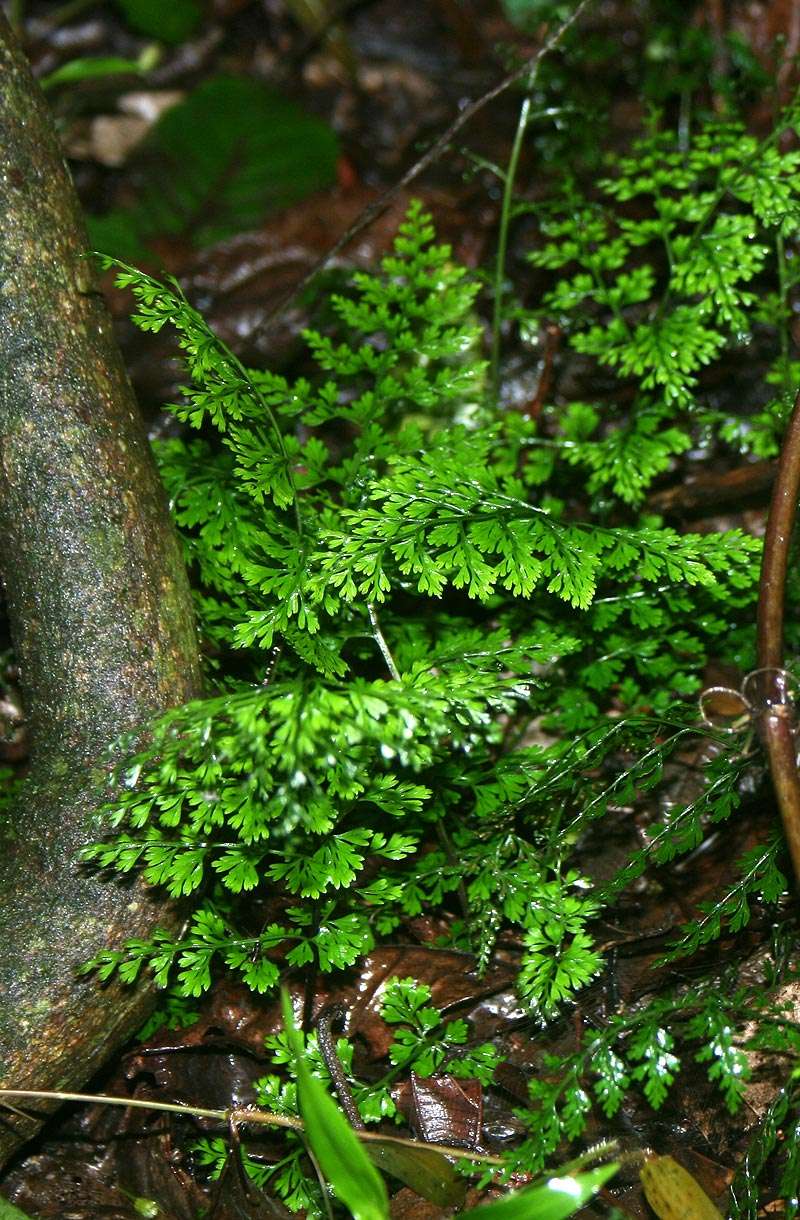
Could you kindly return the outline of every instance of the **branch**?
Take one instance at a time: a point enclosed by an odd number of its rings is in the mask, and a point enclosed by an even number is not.
[[[785,606],[785,588],[790,545],[800,490],[800,392],[798,394],[784,439],[778,465],[768,519],[762,564],[757,617],[758,670],[750,677],[745,695],[758,714],[759,731],[767,751],[773,782],[796,879],[800,882],[800,777],[797,766],[795,732],[797,727],[794,708],[787,690],[786,676],[783,669],[783,629]]]

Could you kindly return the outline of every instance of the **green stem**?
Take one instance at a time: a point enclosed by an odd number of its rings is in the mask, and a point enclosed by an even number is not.
[[[628,339],[633,339],[633,334],[621,307],[615,297],[609,294],[609,289],[598,267],[596,258],[592,257],[592,251],[588,248],[586,242],[581,242],[584,255],[585,265],[591,276],[596,289],[595,298],[598,302],[610,310],[616,320],[621,324]]]
[[[173,1113],[208,1118],[226,1124],[232,1122],[242,1125],[266,1125],[282,1127],[301,1132],[305,1132],[305,1124],[299,1118],[247,1107],[235,1107],[228,1110],[210,1109],[181,1104],[149,1101],[132,1098],[57,1091],[0,1089],[0,1104],[9,1097],[118,1106]],[[506,1163],[503,1157],[427,1142],[423,1145],[426,1150],[436,1152],[451,1158],[463,1159],[482,1164],[503,1167]],[[410,1148],[418,1148],[420,1142],[377,1132],[355,1131],[357,1138],[366,1143],[383,1143]]]
[[[286,463],[286,475],[293,494],[292,507],[298,535],[303,538],[303,524],[298,493],[283,435],[277,417],[260,389],[253,381],[245,365],[227,344],[214,332],[210,332],[222,353],[236,373],[242,378],[252,395],[262,408],[273,432],[278,447]],[[191,310],[202,327],[206,327],[205,321],[200,313],[188,301],[179,285],[175,285],[187,309]]]
[[[534,81],[534,72],[528,78],[526,95],[521,106],[514,139],[505,176],[498,239],[498,245],[495,269],[490,377],[495,396],[499,393],[499,372],[505,273],[509,227],[515,180],[522,148],[523,141],[530,117],[531,101],[530,91]]]
[[[221,347],[237,369],[241,374],[251,392],[262,407],[275,435],[282,456],[286,462],[286,470],[287,478],[293,494],[292,507],[298,536],[302,538],[304,533],[302,517],[299,502],[299,497],[283,435],[277,418],[260,390],[250,377],[245,367],[239,359],[223,342],[219,340]]]
[[[382,655],[393,680],[401,682],[401,675],[381,629],[380,622],[374,604],[370,602],[367,606],[373,637]]]

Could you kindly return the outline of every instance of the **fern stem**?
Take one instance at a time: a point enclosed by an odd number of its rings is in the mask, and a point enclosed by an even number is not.
[[[381,629],[380,622],[374,605],[371,601],[367,606],[373,637],[382,655],[393,680],[401,682],[401,675]]]
[[[721,203],[732,189],[738,179],[733,182],[723,181],[722,175],[718,174],[716,185],[705,211],[693,228],[682,254],[684,260],[692,253],[713,219]],[[787,123],[779,123],[757,146],[750,156],[745,158],[739,165],[740,173],[745,174],[749,169],[768,148],[775,144],[786,128]],[[673,283],[671,277],[652,317],[652,321],[660,321],[664,316],[674,294]]]
[[[495,398],[499,392],[499,371],[505,272],[509,228],[515,181],[524,138],[530,118],[531,94],[535,74],[532,70],[527,82],[527,92],[520,109],[515,135],[504,180],[494,282],[494,296],[492,326],[492,345],[490,371],[490,378]]]
[[[286,463],[286,477],[293,494],[292,509],[298,536],[303,539],[303,522],[299,502],[298,493],[285,442],[277,417],[260,389],[252,379],[246,367],[225,341],[212,331],[213,337],[220,350],[231,366],[244,382],[252,395],[262,408],[273,432],[279,450]],[[205,325],[204,319],[190,304],[186,298],[181,287],[176,282],[176,287],[187,308],[193,310],[201,325]]]
[[[783,669],[783,629],[785,605],[785,589],[790,544],[800,489],[800,393],[798,393],[781,451],[768,519],[762,564],[757,618],[758,664],[761,670],[778,671]],[[792,704],[770,698],[775,692],[765,683],[759,707],[759,729],[768,756],[773,783],[796,878],[800,883],[800,776],[797,765],[795,737],[796,721]]]
[[[435,824],[437,837],[450,867],[456,870],[460,867],[451,839],[443,822],[440,818]],[[470,911],[470,906],[463,875],[460,875],[458,881],[456,890],[463,919],[468,922]]]

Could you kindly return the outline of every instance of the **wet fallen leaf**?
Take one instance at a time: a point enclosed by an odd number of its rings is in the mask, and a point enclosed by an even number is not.
[[[480,1140],[482,1121],[482,1087],[477,1080],[462,1080],[446,1075],[423,1078],[411,1072],[411,1091],[413,1106],[412,1122],[425,1141],[452,1145],[475,1149]]]
[[[350,1009],[349,1030],[365,1039],[373,1056],[379,1058],[386,1054],[395,1034],[380,1018],[386,984],[393,978],[412,978],[431,987],[431,1004],[446,1013],[457,1007],[478,1002],[482,997],[502,990],[512,981],[514,971],[505,965],[493,966],[479,979],[472,956],[452,950],[442,950],[419,946],[388,946],[374,952],[364,959],[357,994]]]

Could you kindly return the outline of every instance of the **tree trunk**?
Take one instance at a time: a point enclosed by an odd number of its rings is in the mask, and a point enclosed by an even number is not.
[[[187,581],[140,417],[111,332],[111,323],[93,281],[81,213],[46,105],[4,18],[0,16],[0,483],[0,560],[31,738],[31,775],[6,822],[0,868],[0,1084],[8,1087],[70,1090],[80,1086],[136,1027],[148,1007],[147,992],[77,979],[76,968],[96,950],[174,923],[175,915],[136,884],[125,886],[91,877],[75,861],[80,847],[97,837],[103,755],[116,738],[199,691],[199,663]],[[0,1164],[38,1125],[7,1114],[0,1123]]]

